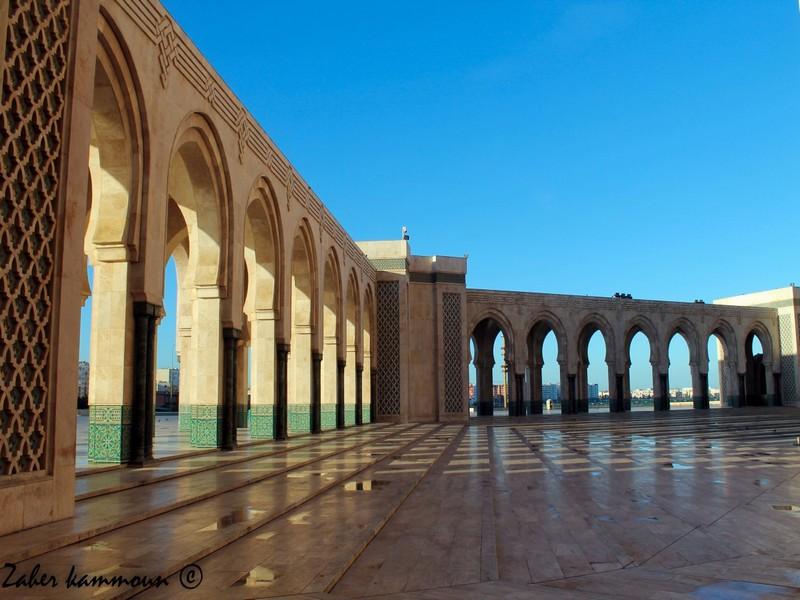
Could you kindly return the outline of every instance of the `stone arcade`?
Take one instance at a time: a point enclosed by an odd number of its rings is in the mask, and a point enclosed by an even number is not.
[[[152,459],[156,325],[162,317],[166,260],[174,258],[180,283],[177,313],[181,380],[180,425],[196,448],[236,448],[236,426],[249,426],[251,439],[277,439],[376,422],[467,422],[468,362],[477,367],[480,414],[491,414],[491,346],[501,330],[506,340],[512,416],[541,413],[541,346],[547,332],[556,334],[565,413],[587,412],[587,342],[597,329],[605,338],[612,412],[630,410],[629,347],[632,336],[641,330],[649,339],[657,410],[668,410],[667,347],[673,335],[682,335],[689,345],[694,408],[708,409],[707,339],[716,334],[722,348],[719,365],[724,407],[797,405],[800,386],[797,353],[800,294],[795,287],[703,304],[466,289],[466,258],[412,255],[407,241],[355,243],[156,0],[9,0],[0,3],[0,40],[4,49],[0,106],[0,351],[2,418],[0,437],[0,535],[71,516],[74,509],[77,374],[80,306],[92,293],[89,456],[94,463],[142,465]],[[754,335],[762,342],[763,357],[748,351]],[[93,268],[93,282],[86,281],[87,261]]]

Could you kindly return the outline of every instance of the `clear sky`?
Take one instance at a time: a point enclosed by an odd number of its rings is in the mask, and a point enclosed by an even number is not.
[[[468,286],[606,296],[622,290],[636,297],[690,301],[783,286],[800,278],[797,268],[800,177],[800,17],[796,0],[429,2],[236,2],[165,0],[166,7],[356,240],[398,238],[402,224],[408,226],[415,254],[469,255]],[[631,385],[651,386],[646,344],[636,344]],[[602,343],[592,340],[590,380],[605,382]],[[168,367],[175,323],[161,328],[159,364]],[[687,366],[670,377],[672,386],[690,386]],[[672,356],[673,363],[687,363],[686,348]],[[544,381],[558,379],[546,366]]]

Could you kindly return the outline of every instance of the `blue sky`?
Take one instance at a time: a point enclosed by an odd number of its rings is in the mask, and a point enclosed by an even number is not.
[[[469,255],[468,286],[607,296],[621,290],[637,297],[690,301],[782,286],[796,280],[800,139],[800,16],[795,0],[519,2],[347,2],[229,2],[221,13],[217,2],[167,0],[166,7],[355,239],[395,239],[407,224],[415,254]],[[633,385],[650,386],[645,347],[633,361]],[[592,341],[590,380],[603,374],[602,353]],[[163,334],[159,362],[169,364],[170,334]],[[689,385],[687,369],[670,376],[672,385]],[[672,360],[685,364],[686,349]]]

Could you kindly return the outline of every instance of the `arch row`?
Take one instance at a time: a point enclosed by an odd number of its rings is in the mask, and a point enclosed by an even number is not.
[[[93,80],[90,87],[91,119],[87,126],[89,154],[85,203],[76,216],[81,219],[88,272],[83,294],[91,299],[91,336],[89,355],[89,455],[91,462],[143,462],[152,458],[154,429],[150,416],[160,401],[155,377],[159,365],[158,335],[172,335],[158,325],[174,318],[177,366],[177,396],[178,429],[192,447],[234,447],[244,429],[251,439],[278,438],[371,422],[374,409],[375,271],[354,243],[293,172],[270,151],[265,161],[242,144],[242,132],[230,127],[201,95],[138,76],[137,63],[150,58],[136,56],[124,37],[137,35],[116,3],[100,3]],[[107,433],[115,427],[125,430],[121,439],[108,444]]]
[[[652,388],[647,396],[636,390],[654,410],[667,410],[677,401],[690,401],[693,408],[709,408],[713,402],[708,381],[709,368],[718,368],[720,388],[714,391],[713,400],[724,407],[736,407],[780,404],[780,380],[776,324],[759,317],[743,318],[725,306],[669,303],[671,311],[666,316],[662,303],[632,301],[622,307],[607,299],[576,297],[558,306],[530,302],[530,294],[520,294],[516,303],[513,293],[503,292],[496,303],[482,291],[472,303],[468,292],[469,358],[475,369],[472,403],[478,416],[492,414],[497,407],[506,406],[510,415],[539,414],[551,403],[566,414],[589,412],[590,406],[614,412],[631,411],[633,392],[630,381],[631,345],[635,336],[642,334],[649,348],[648,360],[652,371]],[[691,398],[671,390],[669,380],[669,345],[677,337],[686,343],[691,381]],[[598,333],[605,346],[604,361],[608,370],[608,391],[590,389],[588,374],[590,341]],[[496,365],[495,346],[499,334],[503,336],[504,370],[512,373],[503,377],[505,399],[498,399],[494,383],[501,376]],[[543,382],[544,350],[547,336],[554,338],[548,347],[555,345],[556,382]],[[717,365],[709,365],[708,343],[717,343]],[[554,388],[558,390],[558,401],[552,398]],[[536,299],[550,299],[542,293]]]

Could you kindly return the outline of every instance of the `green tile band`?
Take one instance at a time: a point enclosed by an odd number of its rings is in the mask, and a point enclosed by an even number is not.
[[[249,419],[250,437],[253,439],[273,439],[274,435],[274,409],[273,405],[259,405],[255,404],[251,406]]]
[[[129,458],[131,427],[131,407],[124,405],[90,405],[89,410],[89,421],[88,460],[92,463],[106,463],[121,464],[127,462]]]
[[[336,403],[323,403],[321,406],[321,429],[325,430],[334,429],[336,428]]]
[[[223,409],[222,405],[214,404],[216,405],[191,405],[191,420],[190,441],[192,447],[205,448],[215,448],[220,447],[222,438],[222,413]]]
[[[311,409],[309,404],[289,404],[287,413],[288,419],[288,434],[300,434],[309,433],[311,428]]]
[[[362,422],[363,424],[367,424],[371,422],[371,414],[369,405],[367,404],[362,406]]]
[[[356,418],[355,420],[356,412],[356,404],[345,404],[344,411],[344,418],[345,426],[351,426],[356,424]]]

